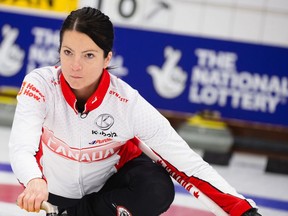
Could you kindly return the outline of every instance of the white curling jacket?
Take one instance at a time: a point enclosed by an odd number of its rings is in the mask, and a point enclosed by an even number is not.
[[[106,181],[112,175],[128,161],[140,155],[141,151],[132,141],[135,136],[142,140],[166,162],[175,173],[181,175],[183,185],[190,183],[194,185],[231,215],[240,215],[255,205],[252,201],[248,201],[226,182],[213,168],[201,159],[173,129],[166,118],[164,117],[141,96],[138,92],[123,81],[112,75],[105,69],[98,88],[88,100],[82,113],[77,112],[75,96],[61,73],[61,67],[45,67],[34,70],[26,76],[17,97],[18,102],[13,123],[9,145],[11,164],[14,172],[20,183],[26,186],[29,181],[34,178],[46,178],[49,192],[66,198],[80,198],[87,194],[99,191]]]

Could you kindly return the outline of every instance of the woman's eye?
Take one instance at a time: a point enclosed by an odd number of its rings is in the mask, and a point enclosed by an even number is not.
[[[65,55],[71,55],[72,54],[71,51],[67,50],[65,50],[63,51]]]
[[[90,59],[94,58],[94,54],[90,53],[87,53],[85,56],[89,59]]]

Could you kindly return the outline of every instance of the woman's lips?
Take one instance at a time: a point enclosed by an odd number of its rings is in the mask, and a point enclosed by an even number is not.
[[[76,79],[81,79],[83,77],[77,76],[70,76],[71,78]]]

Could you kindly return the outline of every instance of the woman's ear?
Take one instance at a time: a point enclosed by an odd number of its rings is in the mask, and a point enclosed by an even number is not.
[[[110,51],[104,61],[104,68],[107,68],[108,67],[113,55],[112,52],[113,51]]]

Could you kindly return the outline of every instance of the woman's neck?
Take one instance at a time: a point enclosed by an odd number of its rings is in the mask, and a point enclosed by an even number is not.
[[[83,113],[85,109],[86,99],[85,101],[77,100],[76,106],[79,113]]]

